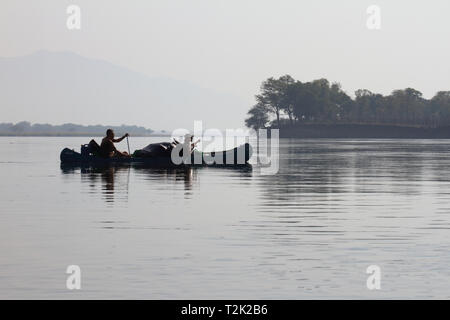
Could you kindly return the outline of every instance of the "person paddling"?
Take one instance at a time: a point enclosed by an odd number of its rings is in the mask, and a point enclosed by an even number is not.
[[[125,135],[118,139],[114,139],[115,135],[113,130],[109,128],[106,132],[106,137],[103,138],[100,146],[100,150],[101,154],[105,157],[131,157],[128,153],[124,151],[125,152],[118,151],[114,145],[114,143],[116,143],[120,142],[125,138],[129,136],[128,132]]]

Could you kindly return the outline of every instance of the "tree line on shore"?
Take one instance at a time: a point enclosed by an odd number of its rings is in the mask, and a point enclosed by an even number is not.
[[[134,136],[148,136],[154,133],[154,131],[143,127],[126,125],[116,126],[92,125],[81,125],[69,123],[60,125],[42,124],[32,124],[26,121],[15,123],[0,123],[0,135],[32,135],[55,136],[61,135],[62,136],[100,136],[104,135],[107,129],[110,128],[114,130],[118,134],[128,133]]]
[[[372,92],[366,89],[360,89],[355,92],[355,98],[351,97],[344,91],[339,83],[331,83],[326,79],[320,79],[309,82],[300,82],[285,74],[277,79],[272,77],[264,81],[261,86],[260,93],[255,96],[257,102],[248,112],[248,117],[245,121],[247,127],[258,129],[270,126],[279,128],[307,124],[370,124],[427,127],[432,128],[443,126],[450,126],[450,91],[438,91],[432,99],[425,99],[420,91],[410,88],[399,90],[394,90],[390,95],[386,96]]]

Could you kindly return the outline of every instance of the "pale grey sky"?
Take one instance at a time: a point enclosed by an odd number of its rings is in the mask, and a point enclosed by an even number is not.
[[[2,0],[0,14],[0,56],[4,57],[25,55],[42,49],[53,51],[71,51],[87,57],[105,60],[151,76],[163,76],[192,82],[203,87],[240,96],[251,104],[261,82],[269,76],[279,76],[287,73],[302,81],[325,77],[332,81],[339,81],[350,95],[360,87],[388,95],[393,89],[413,87],[423,92],[426,97],[431,97],[436,91],[450,89],[450,46],[448,37],[450,29],[450,1],[446,0],[383,0],[321,0],[307,1],[291,0],[145,0],[141,1],[83,0],[26,1],[22,0]],[[81,31],[69,31],[66,27],[66,8],[70,3],[81,7]],[[367,30],[367,7],[373,3],[381,7],[381,30]]]

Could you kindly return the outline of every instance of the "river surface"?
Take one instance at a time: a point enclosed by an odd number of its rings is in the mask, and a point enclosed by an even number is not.
[[[450,140],[412,140],[280,139],[279,170],[276,175],[263,175],[257,167],[236,169],[202,168],[172,170],[129,167],[102,169],[60,168],[59,153],[63,147],[78,148],[87,138],[1,137],[0,145],[0,298],[63,299],[217,299],[410,298],[450,298]],[[68,290],[66,269],[71,264],[81,268],[81,290]],[[380,289],[368,290],[368,266],[377,266],[380,271]],[[163,138],[131,138],[132,150]],[[126,150],[126,143],[122,142],[119,148]]]

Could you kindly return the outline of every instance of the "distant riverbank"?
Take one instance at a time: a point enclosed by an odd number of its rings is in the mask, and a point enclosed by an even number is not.
[[[407,126],[385,125],[355,124],[303,124],[305,125],[283,126],[280,130],[280,137],[283,138],[394,138],[417,139],[450,139],[450,126],[432,128]]]
[[[20,136],[55,137],[61,137],[65,136],[72,137],[87,137],[104,136],[107,129],[111,128],[115,131],[116,135],[121,135],[127,133],[135,137],[164,136],[170,134],[164,131],[157,131],[147,128],[141,126],[131,125],[112,126],[108,125],[84,125],[69,123],[59,125],[43,124],[32,124],[26,121],[15,123],[0,123],[0,136]]]
[[[0,137],[101,137],[105,136],[105,133],[4,133],[0,132]],[[151,134],[130,134],[131,137],[158,137],[171,136],[167,133],[153,133]],[[121,131],[119,135],[123,134]]]

